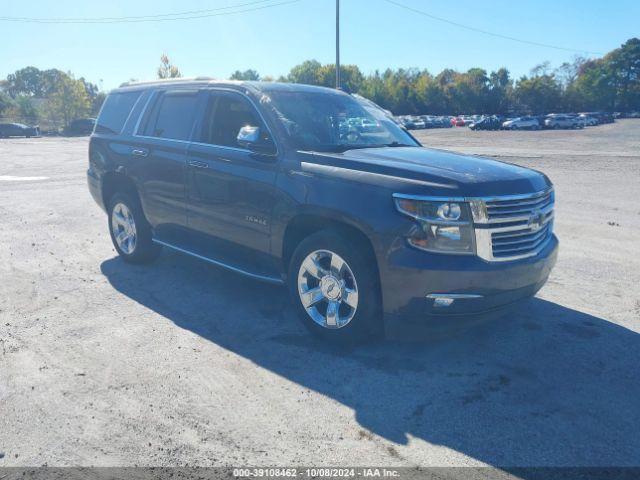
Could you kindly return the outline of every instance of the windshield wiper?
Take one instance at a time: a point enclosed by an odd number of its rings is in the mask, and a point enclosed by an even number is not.
[[[379,148],[383,145],[375,144],[370,145],[362,144],[338,144],[333,146],[332,145],[332,149],[337,152],[345,152],[349,150],[360,149]]]
[[[390,143],[384,144],[384,146],[389,147],[415,147],[415,145],[406,144],[395,141]]]

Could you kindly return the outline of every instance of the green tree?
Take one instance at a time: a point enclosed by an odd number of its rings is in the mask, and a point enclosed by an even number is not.
[[[180,70],[172,64],[167,54],[163,53],[160,58],[161,63],[157,70],[157,75],[159,79],[177,78],[182,77]]]
[[[322,66],[317,60],[307,60],[301,64],[294,66],[286,77],[286,81],[294,83],[297,83],[313,85],[320,85],[319,72]]]
[[[341,65],[340,71],[341,75],[341,88],[348,92],[358,92],[361,87],[363,80],[363,76],[357,65]],[[316,84],[327,87],[335,87],[336,83],[336,69],[335,64],[327,64],[320,67],[317,71],[317,82]]]
[[[486,113],[494,113],[505,114],[509,112],[512,106],[513,98],[513,83],[509,71],[505,68],[501,68],[496,71],[490,73],[489,80],[490,85],[488,97],[488,104]]]
[[[0,92],[0,118],[6,116],[7,112],[14,108],[15,104],[12,98],[8,95],[1,91]]]
[[[16,71],[16,72],[7,76],[7,84],[6,88],[7,92],[11,97],[15,98],[20,95],[41,96],[45,94],[42,73],[40,70],[35,67],[29,66]]]
[[[91,103],[83,82],[77,80],[69,73],[59,78],[56,82],[48,99],[46,110],[51,121],[56,124],[62,121],[63,126],[67,126],[74,119],[85,116],[90,112]]]
[[[556,111],[561,104],[562,94],[561,86],[553,74],[544,74],[542,75],[529,77],[523,76],[516,84],[515,95],[519,108],[534,114],[542,114]]]
[[[612,51],[603,58],[607,75],[611,82],[611,86],[615,91],[615,99],[614,108],[620,110],[626,111],[640,108],[640,39],[636,38],[632,38],[626,42],[619,48]]]
[[[16,109],[16,116],[22,121],[27,123],[34,124],[38,122],[40,116],[40,112],[35,106],[31,98],[26,96],[20,96],[15,99]]]
[[[231,74],[230,79],[233,80],[256,81],[260,81],[260,76],[257,71],[252,69],[250,69],[243,71],[237,70]]]

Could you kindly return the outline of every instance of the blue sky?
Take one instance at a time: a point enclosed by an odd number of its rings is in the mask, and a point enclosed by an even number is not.
[[[276,76],[287,73],[293,65],[312,57],[326,64],[334,61],[335,0],[301,0],[295,3],[245,13],[183,21],[112,24],[43,24],[0,21],[0,78],[29,64],[43,69],[54,67],[70,71],[109,89],[130,78],[153,79],[161,53],[165,51],[186,76],[207,75],[225,79],[235,69],[255,68],[260,74]],[[548,60],[555,66],[572,59],[576,53],[518,43],[466,30],[421,16],[380,0],[341,0],[342,22],[342,63],[355,63],[366,73],[391,67],[423,67],[435,73],[447,67],[463,70],[477,66],[490,70],[505,66],[517,77],[528,72],[535,65]],[[639,36],[640,3],[636,0],[541,0],[517,2],[510,0],[395,0],[406,5],[455,22],[513,37],[593,52],[607,52],[634,36]],[[83,0],[31,0],[27,2],[3,2],[1,17],[114,17],[161,14],[245,4],[250,0],[152,0],[95,2]]]

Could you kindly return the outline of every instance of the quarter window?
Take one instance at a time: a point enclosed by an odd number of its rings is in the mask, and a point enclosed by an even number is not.
[[[117,134],[121,132],[128,117],[134,105],[140,96],[142,91],[127,92],[110,94],[105,101],[96,124],[95,131],[98,133],[108,133]]]

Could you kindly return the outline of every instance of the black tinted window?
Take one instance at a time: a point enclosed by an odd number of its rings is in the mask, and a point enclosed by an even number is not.
[[[246,99],[239,95],[235,94],[221,93],[223,94],[212,94],[207,112],[201,141],[205,143],[238,148],[237,137],[240,129],[245,126],[256,126],[261,128],[262,141],[268,141],[268,132],[264,126],[254,108]]]
[[[105,101],[96,125],[96,132],[101,133],[120,133],[134,105],[141,94],[140,90],[134,92],[118,93],[110,94]]]
[[[198,97],[196,92],[168,92],[163,94],[156,104],[152,113],[148,124],[145,129],[145,135],[157,137],[181,140],[188,140],[193,126],[194,114],[196,109]]]

